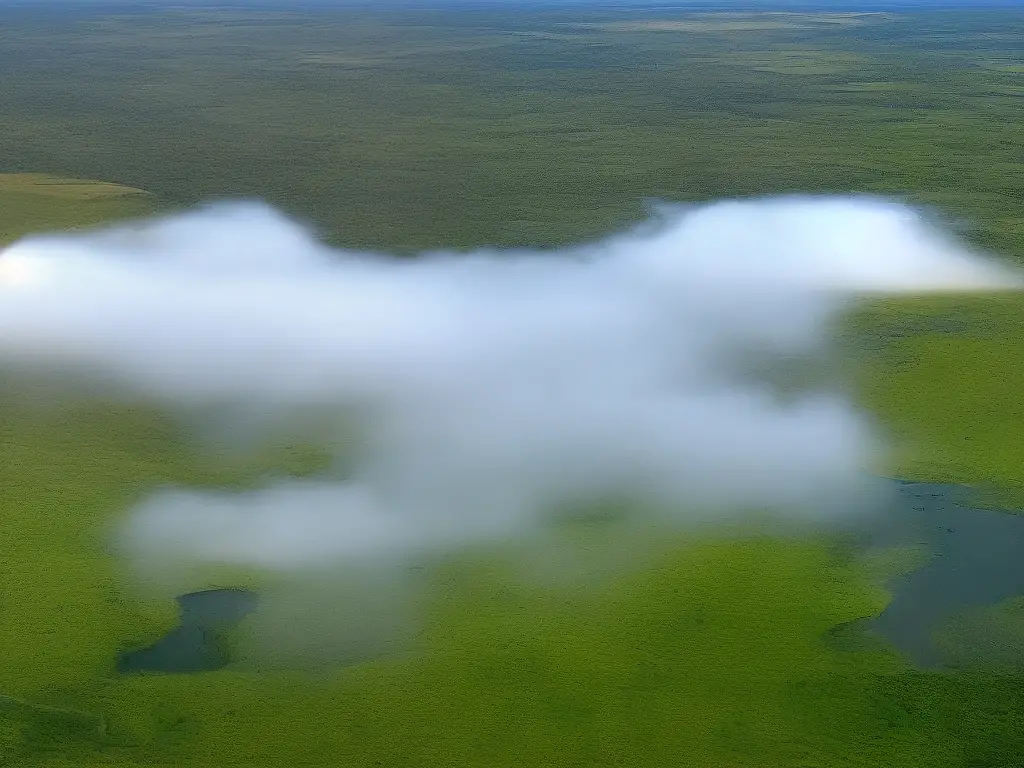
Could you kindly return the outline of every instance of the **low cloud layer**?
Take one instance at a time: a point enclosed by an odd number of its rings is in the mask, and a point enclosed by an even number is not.
[[[241,493],[171,489],[154,494],[130,514],[124,532],[126,547],[142,559],[196,559],[287,569],[327,563],[373,568],[451,553],[465,546],[537,535],[567,510],[613,498],[630,500],[635,513],[674,523],[751,508],[813,514],[844,488],[855,488],[876,447],[866,423],[840,387],[823,375],[796,391],[779,392],[770,377],[797,361],[828,361],[830,324],[848,301],[864,294],[1000,288],[1015,282],[1002,268],[978,258],[903,205],[863,198],[782,198],[663,209],[656,219],[633,231],[561,252],[434,253],[410,260],[330,249],[293,222],[258,204],[219,205],[168,218],[93,233],[29,237],[0,254],[0,363],[6,368],[60,368],[84,373],[188,413],[211,413],[242,426],[315,415],[336,448],[337,465],[320,478],[279,482]]]

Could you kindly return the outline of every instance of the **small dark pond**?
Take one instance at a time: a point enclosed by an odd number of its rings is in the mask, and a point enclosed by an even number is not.
[[[879,616],[856,623],[855,629],[882,637],[921,667],[942,667],[947,659],[933,635],[973,607],[994,605],[1024,594],[1024,515],[971,507],[969,489],[956,485],[896,481],[896,495],[892,507],[863,534],[862,543],[871,547],[922,545],[933,556],[925,565],[893,580],[888,586],[893,595],[891,602]]]
[[[224,632],[256,609],[259,597],[251,591],[240,589],[215,589],[182,595],[177,598],[181,613],[179,625],[157,642],[149,647],[120,654],[117,660],[117,670],[121,673],[156,672],[179,673],[211,671],[225,667],[229,661],[229,654],[223,640]]]

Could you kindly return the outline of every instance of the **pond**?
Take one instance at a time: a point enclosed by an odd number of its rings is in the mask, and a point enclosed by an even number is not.
[[[256,609],[259,597],[253,592],[242,589],[214,589],[181,595],[177,599],[180,609],[179,625],[150,647],[121,653],[117,660],[117,670],[121,673],[155,672],[180,673],[211,671],[222,668],[230,661],[229,653],[224,641],[224,632]]]
[[[860,628],[883,638],[922,668],[946,666],[946,651],[936,642],[935,633],[954,624],[961,617],[980,606],[992,606],[1024,593],[1024,515],[971,507],[969,490],[958,485],[896,481],[896,495],[891,509],[874,523],[862,541],[871,547],[923,545],[932,557],[924,565],[895,579],[888,585],[893,597],[881,614],[858,623]]]

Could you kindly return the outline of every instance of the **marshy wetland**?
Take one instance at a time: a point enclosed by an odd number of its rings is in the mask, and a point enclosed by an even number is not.
[[[926,669],[952,668],[964,663],[1024,669],[1024,629],[990,620],[988,628],[977,621],[987,613],[995,618],[997,608],[1024,595],[1024,576],[1018,564],[1024,551],[1024,516],[1017,511],[972,507],[978,496],[971,488],[949,484],[892,480],[883,508],[867,513],[868,523],[858,523],[852,541],[858,556],[868,557],[891,551],[908,553],[908,560],[886,583],[891,596],[885,608],[875,616],[866,616],[828,629],[825,642],[855,650],[870,642],[887,644],[919,667]],[[238,622],[259,609],[260,595],[248,589],[222,588],[184,594],[175,599],[180,609],[179,624],[150,646],[120,653],[116,669],[123,674],[147,672],[191,673],[216,671],[232,663],[227,636]],[[345,665],[345,658],[326,656],[321,663]],[[971,647],[956,647],[957,629],[961,629],[960,641],[973,643]],[[357,613],[350,618],[355,623],[366,619]],[[378,649],[377,655],[387,656],[386,649]]]
[[[258,596],[251,591],[234,588],[224,588],[183,594],[176,599],[180,609],[180,624],[151,646],[121,653],[117,660],[117,671],[126,674],[144,672],[184,673],[213,671],[225,667],[230,661],[230,654],[225,636],[226,631],[258,607]]]

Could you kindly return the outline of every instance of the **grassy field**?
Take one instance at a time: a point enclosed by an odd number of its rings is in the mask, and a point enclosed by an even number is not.
[[[104,182],[72,180],[35,173],[0,173],[0,245],[6,244],[26,235],[58,229],[70,229],[88,227],[113,220],[144,216],[156,210],[152,196],[139,190]]]
[[[879,417],[898,447],[895,472],[908,478],[948,481],[976,486],[990,501],[1024,507],[1024,447],[1018,437],[1024,418],[1024,404],[1017,385],[1024,373],[1024,300],[1018,293],[980,297],[951,296],[881,304],[864,313],[857,321],[861,399]]]
[[[970,745],[1017,734],[961,721],[962,692],[955,681],[947,693],[919,683],[897,658],[875,649],[851,654],[829,649],[819,639],[832,626],[880,610],[886,595],[862,571],[839,556],[829,542],[754,538],[689,543],[682,539],[650,568],[602,589],[565,591],[520,585],[492,563],[456,567],[436,577],[423,656],[409,662],[384,662],[314,676],[235,670],[197,676],[115,677],[112,662],[118,649],[148,641],[172,625],[170,602],[141,602],[125,587],[117,561],[99,553],[111,517],[151,482],[192,477],[194,461],[164,422],[123,407],[80,407],[56,413],[5,415],[0,480],[4,489],[3,600],[1,689],[35,703],[104,715],[106,736],[53,717],[52,711],[1,713],[11,765],[155,765],[178,766],[319,764],[327,754],[338,765],[678,765],[680,761],[712,766],[845,765],[956,766]],[[970,707],[1019,706],[976,697]],[[893,704],[891,687],[907,701]]]
[[[0,241],[43,229],[77,227],[222,195],[259,195],[311,221],[337,243],[410,251],[426,247],[557,243],[592,236],[640,215],[643,199],[690,199],[791,191],[861,191],[900,194],[938,207],[973,239],[1012,260],[1024,260],[1024,136],[1019,119],[1024,15],[1017,13],[722,15],[653,13],[434,12],[174,10],[131,13],[81,7],[54,14],[25,8],[0,10]],[[131,403],[75,402],[41,410],[6,396],[0,412],[0,765],[46,768],[90,766],[607,766],[1012,768],[1024,762],[1024,682],[1012,669],[959,675],[916,672],[882,648],[840,651],[820,639],[830,627],[878,612],[887,601],[877,568],[846,560],[831,540],[760,537],[669,542],[648,568],[591,589],[544,589],[507,576],[496,551],[491,562],[460,563],[433,575],[421,656],[308,674],[238,668],[195,676],[116,676],[117,651],[150,643],[175,622],[171,599],[140,596],[107,546],[111,524],[145,490],[163,482],[245,483],[270,467],[301,466],[306,457],[276,453],[233,467],[196,452],[169,420]],[[1024,305],[1017,296],[940,298],[879,303],[852,319],[848,339],[858,396],[892,434],[897,448],[894,473],[992,486],[1017,503],[1024,500],[1023,408],[1017,384],[1024,374]],[[999,625],[1012,639],[1022,622],[1014,605],[970,619]],[[205,575],[192,586],[220,585],[260,575]]]
[[[1024,744],[1024,693],[1016,679],[916,674],[886,651],[869,647],[855,653],[833,649],[820,640],[828,628],[881,610],[886,599],[872,570],[847,561],[829,541],[755,537],[669,542],[649,567],[599,588],[568,590],[525,585],[500,566],[502,554],[435,574],[421,656],[402,662],[380,662],[313,675],[238,669],[200,675],[114,676],[112,663],[118,650],[149,642],[173,624],[172,602],[139,600],[116,560],[101,553],[111,517],[152,482],[203,478],[197,460],[162,419],[123,406],[81,406],[56,412],[5,414],[0,469],[6,535],[0,545],[0,583],[4,583],[0,688],[43,708],[0,709],[4,755],[11,766],[241,766],[337,765],[486,765],[919,766],[1012,765]],[[988,755],[1004,762],[976,762]]]

